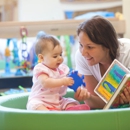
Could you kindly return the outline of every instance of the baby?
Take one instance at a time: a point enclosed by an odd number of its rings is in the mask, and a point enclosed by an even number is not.
[[[39,62],[34,68],[33,73],[33,85],[28,99],[27,108],[29,110],[66,110],[75,106],[79,105],[79,102],[71,98],[68,98],[62,97],[66,94],[67,90],[67,86],[70,86],[74,84],[74,82],[73,78],[69,77],[67,77],[65,76],[69,73],[69,69],[66,65],[62,64],[63,60],[62,53],[62,48],[59,41],[56,37],[49,35],[46,34],[37,39],[35,47],[35,51],[37,55]]]

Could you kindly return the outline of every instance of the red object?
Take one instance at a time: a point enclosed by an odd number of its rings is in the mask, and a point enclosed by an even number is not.
[[[84,110],[90,110],[90,107],[86,104],[79,104],[81,105],[76,105],[68,108],[65,110],[70,111],[74,111],[72,110],[77,111],[81,110],[79,111]]]
[[[27,36],[28,33],[26,28],[23,26],[20,28],[20,34],[22,37]]]

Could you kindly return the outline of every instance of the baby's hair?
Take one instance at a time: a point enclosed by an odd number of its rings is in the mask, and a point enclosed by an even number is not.
[[[35,51],[37,55],[43,53],[46,49],[47,51],[47,47],[49,46],[47,46],[49,41],[51,43],[52,43],[54,49],[56,47],[54,46],[60,45],[60,44],[59,40],[55,37],[51,35],[47,34],[45,34],[43,35],[38,38],[37,38],[35,46]]]

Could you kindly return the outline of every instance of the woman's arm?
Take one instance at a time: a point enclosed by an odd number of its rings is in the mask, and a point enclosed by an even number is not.
[[[91,76],[84,76],[84,81],[86,84],[86,88],[81,88],[81,87],[77,89],[76,93],[75,94],[75,98],[80,101],[82,100],[82,101],[84,100],[86,104],[87,104],[92,108],[103,108],[105,104],[103,100],[102,102],[102,98],[101,100],[94,92],[94,90],[98,82],[94,77],[95,76],[89,75]]]
[[[57,79],[48,77],[48,75],[44,74],[43,74],[38,77],[39,83],[40,81],[42,85],[43,84],[44,87],[50,88],[61,87],[62,85],[66,86],[70,86],[73,85],[74,81],[73,78],[69,77],[65,77]]]

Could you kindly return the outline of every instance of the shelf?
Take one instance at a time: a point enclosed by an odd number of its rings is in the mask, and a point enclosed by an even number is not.
[[[61,3],[71,3],[69,4],[73,3],[72,4],[78,3],[76,4],[83,3],[92,3],[101,2],[99,3],[104,2],[108,2],[119,1],[123,1],[121,0],[60,0]]]
[[[94,2],[89,3],[91,2],[65,2],[61,3],[61,4],[63,11],[80,11],[95,10],[100,10],[98,9],[102,10],[101,9],[111,8],[118,7],[122,6],[122,0],[118,1],[120,0],[116,1],[118,0],[115,1],[103,2],[102,1]]]
[[[71,19],[73,20],[58,20],[46,21],[28,22],[0,22],[0,38],[21,38],[20,33],[20,28],[23,26],[27,29],[28,33],[28,37],[36,37],[37,33],[40,31],[45,31],[47,33],[54,35],[76,35],[76,31],[79,24],[85,20],[81,19],[83,20],[77,20]],[[119,20],[115,18],[109,18],[111,19],[107,19],[111,22],[115,29],[118,34],[124,34],[125,32],[125,20]]]
[[[14,88],[18,88],[19,84],[20,85],[24,87],[28,87],[32,86],[32,76],[23,76],[19,77],[21,76],[17,77],[18,76],[14,77],[10,77],[0,78],[0,89]]]

